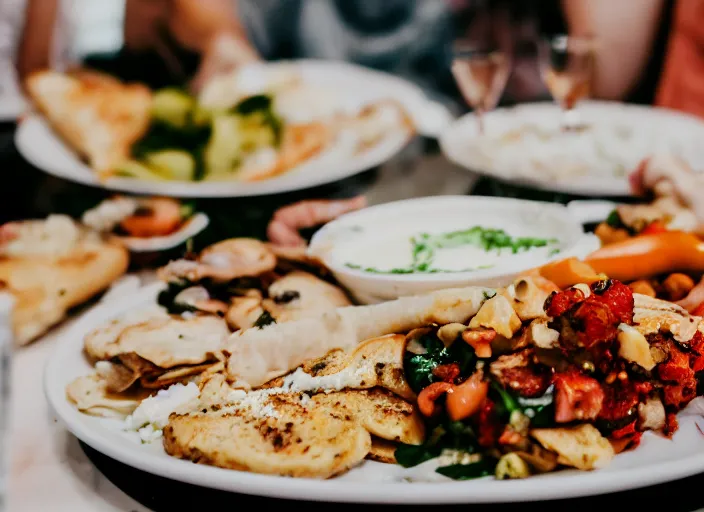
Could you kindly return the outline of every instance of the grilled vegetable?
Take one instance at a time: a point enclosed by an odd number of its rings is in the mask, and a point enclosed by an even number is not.
[[[626,282],[678,271],[700,273],[704,272],[704,243],[695,235],[683,232],[669,231],[655,234],[639,236],[601,248],[588,256],[584,261],[598,273],[603,273],[614,279]]]
[[[188,152],[179,150],[165,150],[147,154],[145,159],[148,165],[157,170],[166,177],[173,180],[189,181],[194,179],[196,164],[195,159]]]
[[[152,115],[153,119],[178,128],[183,128],[189,123],[191,115],[195,106],[195,99],[181,90],[168,88],[160,90],[154,94],[152,108]]]

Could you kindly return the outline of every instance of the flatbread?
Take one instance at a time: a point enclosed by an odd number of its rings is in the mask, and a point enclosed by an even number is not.
[[[87,160],[88,164],[103,178],[112,174],[121,163],[129,158],[132,144],[145,134],[149,126],[152,97],[150,90],[142,84],[124,84],[96,73],[77,73],[73,75],[47,70],[34,73],[27,80],[26,85],[30,98],[61,137],[78,153]]]
[[[120,355],[133,353],[162,369],[166,369],[186,365],[198,365],[216,359],[216,354],[222,351],[224,343],[230,332],[225,321],[221,318],[209,315],[186,318],[179,316],[170,316],[162,318],[153,318],[137,324],[127,326],[116,337],[102,336],[90,336],[86,338],[86,350],[95,359],[108,360]]]
[[[95,239],[88,242],[78,241],[66,251],[59,254],[40,254],[0,256],[0,286],[15,296],[16,302],[13,318],[16,342],[21,345],[27,344],[46,332],[50,328],[64,319],[68,310],[86,301],[107,288],[127,270],[129,259],[127,250],[120,244],[114,241]]]
[[[307,360],[321,357],[335,349],[349,350],[354,348],[359,342],[388,334],[405,332],[430,324],[464,323],[476,313],[485,299],[495,294],[494,290],[480,287],[469,287],[444,290],[420,296],[406,297],[380,304],[364,306],[351,306],[325,312],[317,316],[290,322],[245,330],[233,334],[228,341],[228,351],[231,355],[227,367],[228,378],[234,386],[246,389],[257,387],[300,366]]]
[[[79,378],[68,384],[66,391],[67,399],[74,404],[80,411],[91,415],[110,418],[121,418],[131,414],[148,394],[144,392],[113,394],[108,391],[106,379],[97,373]]]

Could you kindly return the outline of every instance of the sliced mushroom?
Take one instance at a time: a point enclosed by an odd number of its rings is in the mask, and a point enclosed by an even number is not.
[[[256,297],[235,297],[231,300],[231,304],[225,316],[225,319],[229,327],[234,331],[242,329],[247,329],[253,327],[258,318],[264,313],[261,299]]]
[[[262,301],[263,307],[280,323],[314,315],[327,310],[351,305],[350,301],[341,289],[308,273],[300,271],[294,271],[272,283],[268,290],[269,298]]]
[[[238,238],[223,241],[208,247],[202,251],[197,261],[183,260],[172,261],[159,271],[160,279],[170,282],[184,279],[195,282],[208,278],[218,281],[227,281],[246,276],[257,276],[275,269],[277,258],[270,250],[266,244],[255,239]]]

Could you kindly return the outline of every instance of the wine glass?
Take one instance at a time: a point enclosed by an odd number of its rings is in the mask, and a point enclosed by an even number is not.
[[[579,129],[581,125],[576,108],[579,101],[589,96],[591,92],[595,60],[595,44],[593,38],[561,34],[545,40],[541,46],[540,59],[541,75],[549,91],[562,110],[562,128],[566,131]]]
[[[457,42],[455,46],[451,70],[457,84],[465,100],[474,111],[478,122],[478,130],[480,135],[485,134],[484,119],[484,114],[495,108],[504,90],[511,69],[510,56],[507,47],[487,41],[480,41],[465,39]]]

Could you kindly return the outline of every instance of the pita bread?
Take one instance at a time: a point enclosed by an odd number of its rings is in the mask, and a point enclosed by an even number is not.
[[[311,274],[300,271],[294,271],[271,283],[268,292],[270,298],[262,301],[263,308],[271,314],[279,323],[291,321],[316,315],[328,310],[352,305],[345,293],[339,288]]]
[[[388,464],[396,464],[395,452],[398,446],[396,443],[372,436],[372,445],[369,454],[367,455],[367,459]]]
[[[107,288],[127,270],[129,259],[127,250],[120,244],[111,240],[106,240],[79,232],[78,238],[55,253],[35,251],[27,244],[25,257],[17,244],[9,254],[0,251],[0,286],[16,297],[16,303],[13,318],[16,342],[21,345],[27,344],[46,332],[51,327],[63,320],[70,309],[81,304]]]
[[[66,74],[48,70],[34,73],[27,79],[26,86],[31,99],[62,138],[87,161],[90,166],[102,177],[107,177],[115,171],[116,167],[129,158],[132,144],[144,135],[149,126],[152,95],[146,86],[135,84],[124,84],[112,78],[93,73]]]
[[[635,328],[645,336],[663,331],[669,331],[676,340],[682,343],[688,343],[699,329],[704,334],[704,319],[690,315],[685,309],[673,303],[643,295],[634,293],[634,320]]]
[[[384,303],[365,306],[350,306],[324,312],[317,316],[280,324],[275,324],[262,328],[253,328],[234,333],[227,342],[230,355],[227,368],[228,377],[234,386],[246,389],[259,386],[298,367],[308,360],[321,357],[335,349],[346,351],[354,348],[361,341],[393,333],[407,332],[415,328],[430,324],[465,323],[476,313],[486,298],[494,295],[495,291],[481,286],[444,290],[421,296],[405,297]]]
[[[120,418],[131,414],[148,394],[144,392],[113,394],[108,391],[106,379],[99,374],[95,373],[88,376],[80,377],[69,384],[66,389],[67,399],[74,404],[82,412],[96,416],[112,418]]]
[[[150,363],[164,369],[187,365],[198,365],[216,359],[216,354],[223,350],[225,341],[230,332],[225,321],[217,316],[197,316],[186,319],[176,315],[159,318],[154,318],[126,327],[115,336],[97,335],[89,335],[85,342],[86,351],[94,358],[100,360],[108,360],[121,355],[133,353]]]

